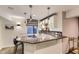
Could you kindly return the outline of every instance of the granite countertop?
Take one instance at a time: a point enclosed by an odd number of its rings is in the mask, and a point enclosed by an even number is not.
[[[55,38],[46,39],[38,38],[27,38],[29,39],[25,38],[18,38],[18,40],[17,41],[25,43],[34,44],[42,43],[45,42],[57,40],[65,38],[68,38],[65,36],[61,36],[63,37]]]

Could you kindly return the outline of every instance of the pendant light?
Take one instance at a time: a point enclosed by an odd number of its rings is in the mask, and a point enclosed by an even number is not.
[[[29,5],[30,11],[30,22],[32,19],[32,5]]]
[[[46,8],[48,9],[48,17],[49,15],[49,13],[50,7]],[[49,17],[48,18],[49,21]]]
[[[49,17],[49,13],[50,7],[48,7],[47,10],[48,12],[47,14]],[[46,24],[47,23],[48,25],[49,21],[49,18],[48,16]]]
[[[28,13],[24,12],[25,20],[25,22],[23,23],[27,24],[27,20],[26,15]]]
[[[44,24],[46,31],[49,31],[48,25],[49,23],[49,17],[47,19],[46,18],[46,23]],[[47,9],[48,11],[47,15],[49,16],[49,12],[50,8],[49,6]]]
[[[29,23],[32,19],[32,5],[29,5],[30,11],[30,17],[29,15],[30,19],[29,17]],[[26,15],[28,13],[24,12],[25,20],[25,22],[23,23],[27,24],[27,20]]]
[[[48,25],[49,21],[49,18],[50,17],[48,17],[45,22],[45,25]],[[47,14],[49,16],[49,13],[50,7],[48,7],[47,10],[48,11]]]

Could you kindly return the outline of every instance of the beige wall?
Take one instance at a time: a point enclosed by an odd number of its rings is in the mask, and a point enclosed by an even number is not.
[[[55,19],[56,21],[55,22],[57,26],[56,26],[55,30],[60,31],[62,31],[62,24],[63,16],[63,12],[61,11],[56,13],[58,14],[57,15]]]
[[[12,22],[2,17],[0,17],[0,48],[9,47],[14,46],[13,41],[13,40],[17,35],[20,36],[24,34],[25,36],[25,24],[21,24],[21,27],[17,27],[15,22]],[[13,30],[6,30],[5,27],[6,23],[9,27],[9,25],[12,25],[16,28]]]
[[[1,27],[1,23],[2,23],[0,19],[0,42],[2,37],[1,34],[2,28]],[[2,43],[1,41],[0,44],[0,48],[2,44]]]
[[[78,22],[77,18],[67,18],[69,19],[64,19],[63,24],[63,35],[70,37],[78,37]]]
[[[73,9],[72,9],[66,12],[66,18],[70,18],[79,16],[79,8],[75,8]]]
[[[0,48],[13,46],[13,39],[15,36],[16,35],[14,30],[6,30],[5,27],[6,24],[11,25],[12,25],[12,22],[9,21],[1,17],[0,18],[0,35],[1,33],[0,38]]]

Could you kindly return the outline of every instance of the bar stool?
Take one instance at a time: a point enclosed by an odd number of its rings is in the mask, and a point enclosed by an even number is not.
[[[68,53],[74,53],[72,52],[74,49],[74,37],[69,37],[68,43],[69,45],[69,49]],[[71,45],[71,41],[72,43],[72,48]]]
[[[75,49],[72,51],[74,54],[79,54],[79,38],[78,36],[77,43],[77,48],[73,48]]]
[[[15,46],[14,49],[14,54],[16,54],[19,46],[21,45],[22,49],[20,50],[22,50],[22,54],[24,54],[24,46],[23,42],[21,42],[17,41],[18,36],[17,38],[16,36],[16,39],[15,37],[13,41]]]
[[[68,40],[69,44],[69,49],[68,54],[75,54],[79,53],[79,43],[78,45],[79,41],[78,39],[76,43],[75,40],[77,38],[71,37],[69,37],[69,42]],[[75,43],[77,44],[76,47],[77,46],[75,49]],[[70,46],[72,45],[72,47]],[[72,44],[71,43],[72,41]],[[78,52],[75,52],[76,51]]]

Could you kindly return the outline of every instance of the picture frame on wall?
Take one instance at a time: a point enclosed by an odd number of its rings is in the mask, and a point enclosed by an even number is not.
[[[9,26],[5,25],[5,29],[13,30],[14,28],[14,26]]]

